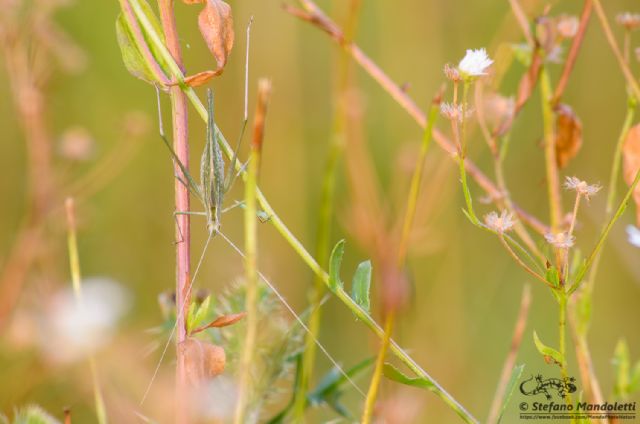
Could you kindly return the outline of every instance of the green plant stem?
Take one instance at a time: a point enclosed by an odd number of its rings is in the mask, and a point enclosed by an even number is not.
[[[192,104],[199,116],[206,122],[208,118],[206,109],[193,89],[184,84],[184,75],[171,56],[148,20],[141,11],[137,0],[130,0],[136,15],[147,32],[151,41],[166,61],[171,75],[177,80],[179,85]],[[270,217],[269,221],[314,274],[318,275],[328,288],[329,276],[302,244],[293,234],[275,211],[259,188],[257,186],[256,191],[257,200],[264,212]],[[393,354],[414,373],[432,383],[434,387],[432,391],[467,423],[477,423],[478,421],[407,353],[394,341],[390,339],[390,349]],[[384,331],[372,317],[354,301],[344,289],[340,288],[333,292],[339,300],[365,325],[375,333],[381,340],[384,336]],[[228,158],[233,157],[233,150],[220,130],[216,125],[215,131],[221,142],[221,146]],[[236,170],[241,171],[243,166],[239,163],[235,163]],[[241,172],[242,179],[246,179],[246,172]]]
[[[618,220],[625,210],[632,195],[640,179],[640,171],[638,171],[629,189],[620,204],[616,212],[606,225],[601,234],[596,245],[590,254],[585,263],[580,269],[573,284],[570,288],[568,293],[571,294],[578,289],[586,273],[593,264],[604,244],[604,243],[615,223]]]
[[[515,261],[528,273],[545,284],[546,285],[551,288],[554,288],[544,277],[533,270],[515,253],[511,247],[504,238],[504,234],[498,233],[498,236],[502,244]]]
[[[563,292],[559,296],[558,300],[559,306],[558,310],[559,312],[558,328],[559,334],[559,352],[563,360],[560,365],[562,378],[567,380],[568,376],[566,353],[566,326],[567,304],[567,297],[562,286]],[[565,403],[568,405],[572,405],[571,395],[567,394],[565,398]],[[572,417],[571,422],[576,422]]]
[[[502,194],[505,208],[515,217],[518,217],[514,225],[514,230],[533,255],[539,260],[541,264],[544,264],[545,258],[534,241],[519,217],[506,183],[506,179],[504,173],[504,160],[506,156],[510,142],[510,134],[506,134],[502,139],[499,152],[494,159],[494,170],[496,177],[496,182]]]
[[[472,202],[472,198],[468,184],[467,175],[465,164],[465,161],[467,149],[466,134],[467,108],[468,94],[470,86],[470,80],[465,80],[463,84],[462,114],[461,123],[461,131],[459,144],[460,148],[459,155],[459,169],[464,196],[468,214],[471,220],[474,225],[480,225],[480,221],[475,214]]]
[[[250,392],[255,349],[258,323],[258,284],[257,261],[257,212],[256,199],[257,175],[261,155],[258,149],[252,148],[245,180],[244,211],[246,291],[245,307],[247,313],[246,322],[247,328],[240,369],[241,375],[240,379],[239,396],[237,401],[234,424],[242,424],[246,421],[245,414]]]
[[[540,72],[540,86],[543,124],[544,130],[544,146],[546,170],[546,175],[548,191],[548,198],[550,213],[551,230],[554,234],[559,231],[562,215],[561,205],[560,186],[557,164],[555,145],[554,122],[554,116],[551,103],[550,104],[552,93],[550,79],[547,69],[543,66]]]
[[[394,325],[395,315],[395,311],[390,311],[385,318],[385,326],[383,338],[376,361],[374,370],[365,402],[361,423],[364,424],[370,424],[373,418],[377,396],[380,384],[382,378],[386,354],[388,350]]]
[[[336,93],[336,106],[334,117],[333,135],[330,141],[328,156],[324,171],[317,229],[315,250],[318,263],[322,266],[327,266],[330,244],[332,225],[332,220],[338,164],[342,155],[344,148],[348,109],[348,99],[352,65],[346,51],[342,48],[338,54],[337,66],[338,70],[338,79]],[[293,422],[303,422],[307,403],[307,394],[313,373],[316,360],[317,347],[315,342],[319,337],[322,312],[321,303],[326,291],[326,287],[320,278],[315,274],[310,298],[311,314],[309,318],[309,331],[305,336],[305,348],[302,356],[300,378],[297,383],[294,397]],[[351,0],[345,26],[345,42],[350,42],[356,31],[358,14],[360,10],[361,0]]]
[[[67,198],[65,203],[68,227],[67,242],[70,266],[70,271],[73,290],[77,308],[82,310],[84,307],[81,283],[81,276],[78,245],[77,240],[76,224],[75,205],[73,199]],[[107,424],[108,422],[105,404],[99,380],[95,359],[91,353],[88,358],[91,375],[97,422],[100,424]]]

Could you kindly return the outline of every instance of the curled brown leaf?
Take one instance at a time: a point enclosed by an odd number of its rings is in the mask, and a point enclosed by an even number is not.
[[[228,4],[221,0],[207,0],[204,8],[200,13],[198,18],[199,28],[202,35],[217,64],[217,69],[221,71],[227,63],[227,59],[233,47],[234,39],[233,19],[231,8]]]
[[[622,149],[623,161],[624,178],[627,184],[631,186],[640,168],[640,124],[638,124],[633,127],[629,131]],[[637,225],[640,226],[640,185],[638,185],[634,191],[633,196],[636,206],[636,217]]]
[[[559,168],[564,168],[578,153],[582,145],[582,123],[575,113],[572,108],[565,104],[559,104],[556,109],[556,152],[557,164]]]

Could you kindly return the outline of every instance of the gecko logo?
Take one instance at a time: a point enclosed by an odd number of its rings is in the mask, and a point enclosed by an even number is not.
[[[563,399],[569,394],[577,391],[574,377],[567,377],[562,379],[556,378],[552,378],[544,379],[542,375],[538,374],[536,377],[532,376],[528,379],[523,381],[520,385],[520,392],[527,396],[534,396],[542,393],[548,401],[552,399],[552,393]]]

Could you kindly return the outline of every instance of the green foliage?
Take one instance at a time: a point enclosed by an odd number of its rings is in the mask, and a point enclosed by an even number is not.
[[[556,267],[552,265],[548,268],[546,272],[545,279],[554,287],[560,287],[560,278],[559,273]]]
[[[124,12],[121,12],[116,19],[116,31],[118,43],[120,47],[122,58],[126,68],[133,76],[151,84],[157,84],[162,82],[162,80],[167,80],[166,76],[167,72],[162,70],[163,76],[157,73],[158,66],[163,69],[161,56],[154,47],[153,43],[149,42],[149,38],[144,29],[135,18],[130,19]],[[160,23],[149,4],[144,0],[137,0],[143,13],[158,34],[162,33]],[[151,56],[143,54],[143,51],[147,51]],[[137,34],[142,37],[136,37]]]
[[[631,364],[630,355],[627,342],[622,338],[617,344],[614,353],[612,363],[614,367],[615,374],[614,395],[621,399],[625,399],[636,392],[640,391],[640,360],[636,362],[632,369]]]
[[[351,296],[358,305],[368,313],[370,313],[370,290],[372,270],[371,260],[360,262],[355,272],[352,282],[352,291]]]
[[[329,270],[329,286],[332,291],[335,292],[339,289],[342,289],[344,285],[340,277],[340,270],[344,253],[345,245],[345,240],[343,239],[338,242],[333,249],[330,257]]]
[[[521,364],[522,365],[516,365],[513,369],[509,380],[506,387],[499,414],[498,415],[497,422],[500,423],[513,394],[514,389],[516,386],[517,381],[521,378],[525,365]]]
[[[56,419],[39,406],[35,405],[30,405],[28,406],[17,410],[14,417],[13,424],[60,424],[60,421]],[[8,423],[5,416],[3,419]]]
[[[256,341],[256,349],[251,371],[253,383],[248,396],[247,411],[246,416],[260,417],[261,422],[266,417],[261,417],[266,406],[279,400],[285,394],[280,388],[289,386],[294,374],[295,358],[302,348],[303,342],[300,326],[286,319],[283,308],[267,286],[260,284],[258,291],[258,335]],[[246,322],[241,321],[231,326],[204,330],[201,334],[217,345],[224,346],[227,358],[226,372],[234,376],[239,374],[239,366],[245,340]],[[246,290],[243,282],[238,281],[216,298],[216,304],[213,308],[213,316],[233,315],[244,310]]]
[[[210,317],[211,296],[207,296],[198,306],[197,302],[192,302],[189,308],[186,325],[187,325],[187,333],[191,333],[192,330],[198,328],[205,320],[209,315]]]
[[[552,362],[557,364],[562,367],[564,363],[564,358],[562,354],[558,351],[544,344],[540,339],[535,330],[533,336],[535,345],[538,351],[542,354],[544,358],[547,363]]]
[[[409,377],[403,373],[390,363],[385,363],[383,370],[384,376],[389,379],[396,382],[406,385],[421,388],[427,390],[432,390],[436,389],[435,385],[430,381],[424,378],[420,377]]]

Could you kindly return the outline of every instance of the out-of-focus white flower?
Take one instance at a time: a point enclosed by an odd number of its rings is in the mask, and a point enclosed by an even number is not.
[[[580,195],[584,196],[588,200],[603,188],[598,184],[590,185],[586,182],[581,180],[576,177],[566,177],[566,180],[564,184],[564,187],[569,190],[574,190]]]
[[[83,279],[81,285],[82,289],[81,304],[77,301],[70,286],[54,294],[49,306],[43,324],[43,331],[40,342],[43,350],[50,359],[57,362],[71,362],[82,358],[98,349],[109,341],[118,320],[126,311],[130,304],[130,298],[127,291],[118,283],[110,279],[101,277]]]
[[[566,232],[562,232],[555,234],[549,233],[545,234],[545,238],[549,243],[558,248],[569,249],[574,245],[575,241],[575,237]]]
[[[486,50],[484,48],[476,50],[467,50],[464,58],[460,62],[458,66],[459,71],[461,72],[463,76],[468,78],[486,75],[486,69],[494,62],[488,56]]]
[[[557,21],[557,29],[560,36],[564,38],[573,38],[577,33],[579,26],[579,21],[576,16],[568,15],[560,15]]]
[[[196,416],[204,420],[219,422],[227,422],[233,417],[237,398],[237,394],[238,388],[234,381],[225,375],[221,375],[196,388],[196,389],[191,397],[193,410]]]
[[[640,228],[636,227],[632,225],[628,225],[626,229],[629,243],[637,247],[640,247]]]
[[[493,230],[499,233],[503,233],[508,231],[512,229],[515,223],[514,219],[512,214],[505,210],[504,210],[499,214],[494,211],[484,216],[484,219],[487,226]]]
[[[640,28],[640,14],[633,14],[629,12],[625,12],[617,15],[616,20],[618,24],[625,27],[628,31],[634,30]]]

